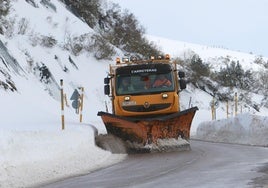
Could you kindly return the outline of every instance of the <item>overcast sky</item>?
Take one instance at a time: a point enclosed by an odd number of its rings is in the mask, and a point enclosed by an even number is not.
[[[119,4],[123,9],[127,9],[134,14],[141,24],[146,30],[147,34],[188,42],[205,45],[222,47],[243,52],[252,52],[257,55],[262,55],[268,57],[268,0],[163,0],[111,0],[111,1]]]

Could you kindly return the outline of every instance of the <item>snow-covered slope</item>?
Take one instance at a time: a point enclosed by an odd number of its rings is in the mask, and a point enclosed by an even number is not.
[[[12,7],[9,19],[13,24],[8,34],[0,36],[4,48],[0,48],[0,115],[0,163],[1,167],[0,174],[0,187],[26,187],[76,174],[87,173],[91,171],[124,159],[124,155],[114,155],[109,152],[101,150],[94,145],[94,131],[90,125],[95,125],[99,132],[106,132],[101,120],[97,115],[97,111],[105,109],[105,101],[110,101],[103,93],[103,81],[111,61],[97,61],[92,54],[83,51],[76,56],[71,53],[65,46],[70,36],[77,36],[85,34],[89,36],[96,32],[81,20],[70,13],[60,1],[45,1],[51,3],[47,6],[37,1],[12,1]],[[243,62],[250,62],[245,65],[251,67],[250,63],[256,56],[227,50],[202,46],[148,36],[152,40],[157,42],[165,52],[173,55],[183,57],[185,50],[194,50],[203,58],[215,58],[229,56],[239,59]],[[187,90],[181,92],[182,108],[186,109],[190,106],[198,106],[199,110],[195,117],[191,131],[194,136],[200,122],[211,120],[210,104],[212,99],[210,95],[193,87],[189,86]],[[83,122],[79,123],[79,117],[71,106],[70,95],[79,87],[85,87],[85,92],[83,116]],[[60,79],[64,80],[64,92],[67,97],[67,104],[64,111],[65,117],[65,130],[61,131],[60,84]],[[220,104],[217,110],[217,119],[226,117],[225,104]],[[49,78],[41,71],[45,69],[51,73]],[[261,109],[260,114],[267,115],[267,109]],[[123,54],[118,49],[118,55]],[[34,6],[28,2],[35,2]]]
[[[147,38],[154,42],[156,45],[160,46],[163,51],[169,53],[174,57],[180,57],[184,59],[188,52],[192,51],[199,55],[205,62],[211,62],[212,67],[217,67],[218,65],[222,63],[222,59],[224,58],[228,58],[231,60],[240,62],[244,69],[249,69],[258,70],[263,68],[262,65],[257,65],[259,64],[254,63],[254,60],[259,57],[261,57],[260,55],[245,53],[237,51],[233,51],[226,49],[214,46],[207,46],[201,45],[185,42],[180,41],[176,41],[160,37],[155,36],[147,35]],[[268,61],[268,57],[262,57],[264,61]],[[173,47],[176,46],[175,48]]]
[[[103,79],[106,75],[106,71],[107,67],[110,62],[99,62],[88,53],[84,52],[77,56],[74,55],[64,47],[69,36],[79,36],[83,34],[91,34],[95,32],[82,21],[70,13],[61,2],[56,1],[52,4],[55,10],[45,6],[37,1],[34,3],[39,7],[35,7],[25,1],[14,1],[12,4],[11,14],[9,16],[10,20],[15,20],[11,36],[6,36],[0,35],[0,39],[6,46],[10,55],[18,62],[21,68],[17,72],[9,62],[6,66],[0,63],[0,68],[5,72],[9,74],[10,80],[12,80],[17,89],[17,92],[6,91],[5,95],[13,96],[13,100],[21,100],[21,98],[28,96],[35,96],[28,99],[27,103],[34,103],[42,109],[47,109],[51,113],[56,113],[53,115],[59,115],[59,109],[53,105],[49,106],[45,101],[48,100],[56,104],[59,102],[60,94],[60,79],[64,80],[64,91],[69,99],[73,91],[79,87],[84,87],[87,106],[102,107],[104,97],[102,89]],[[44,41],[48,37],[57,40],[53,46],[47,46]],[[41,70],[44,67],[49,70],[51,77],[47,81]],[[85,118],[91,116],[90,120],[96,120],[96,112],[92,110],[88,114],[84,116]],[[26,30],[22,34],[18,34],[20,30],[20,23],[24,20]],[[12,110],[16,114],[16,109],[20,111],[20,107]],[[14,117],[13,119],[8,118],[8,121],[16,121]],[[43,96],[44,100],[40,100],[39,95]],[[5,81],[5,77],[0,81]],[[66,108],[67,111],[72,109]],[[101,100],[94,100],[98,98]],[[4,61],[8,60],[3,58]]]

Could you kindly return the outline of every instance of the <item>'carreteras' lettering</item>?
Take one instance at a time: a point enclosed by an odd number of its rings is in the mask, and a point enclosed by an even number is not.
[[[157,69],[141,69],[139,70],[131,70],[132,75],[133,74],[140,73],[146,73],[153,72],[157,72]]]

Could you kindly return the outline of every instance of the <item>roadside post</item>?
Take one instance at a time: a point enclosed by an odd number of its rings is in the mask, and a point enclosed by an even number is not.
[[[226,106],[226,110],[227,120],[229,117],[229,103],[227,99]]]
[[[67,94],[65,92],[64,97],[65,104],[68,108],[69,106],[67,99]]]
[[[64,116],[64,96],[63,92],[64,94],[63,89],[63,79],[61,79],[60,82],[61,97],[61,119],[62,125],[62,129],[63,131],[65,127]]]
[[[218,108],[219,104],[217,99],[214,98],[216,97],[213,97],[211,102],[210,103],[211,110],[212,116],[212,120],[216,120],[216,109]]]
[[[235,101],[235,116],[237,116],[238,108],[238,100],[237,93],[236,91],[234,99]]]
[[[80,100],[81,98],[80,107],[80,120],[79,118],[81,124],[82,120],[83,112],[83,107],[84,93],[84,87],[80,87],[81,93]]]
[[[213,97],[212,101],[210,103],[212,116],[212,120],[215,120],[215,98]]]

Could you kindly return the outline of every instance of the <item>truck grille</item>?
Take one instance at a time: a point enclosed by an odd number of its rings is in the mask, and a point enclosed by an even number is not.
[[[147,108],[146,108],[142,105],[127,106],[123,106],[122,108],[127,111],[136,112],[148,112],[160,110],[167,108],[171,106],[171,103],[166,103],[164,104],[152,104]]]

